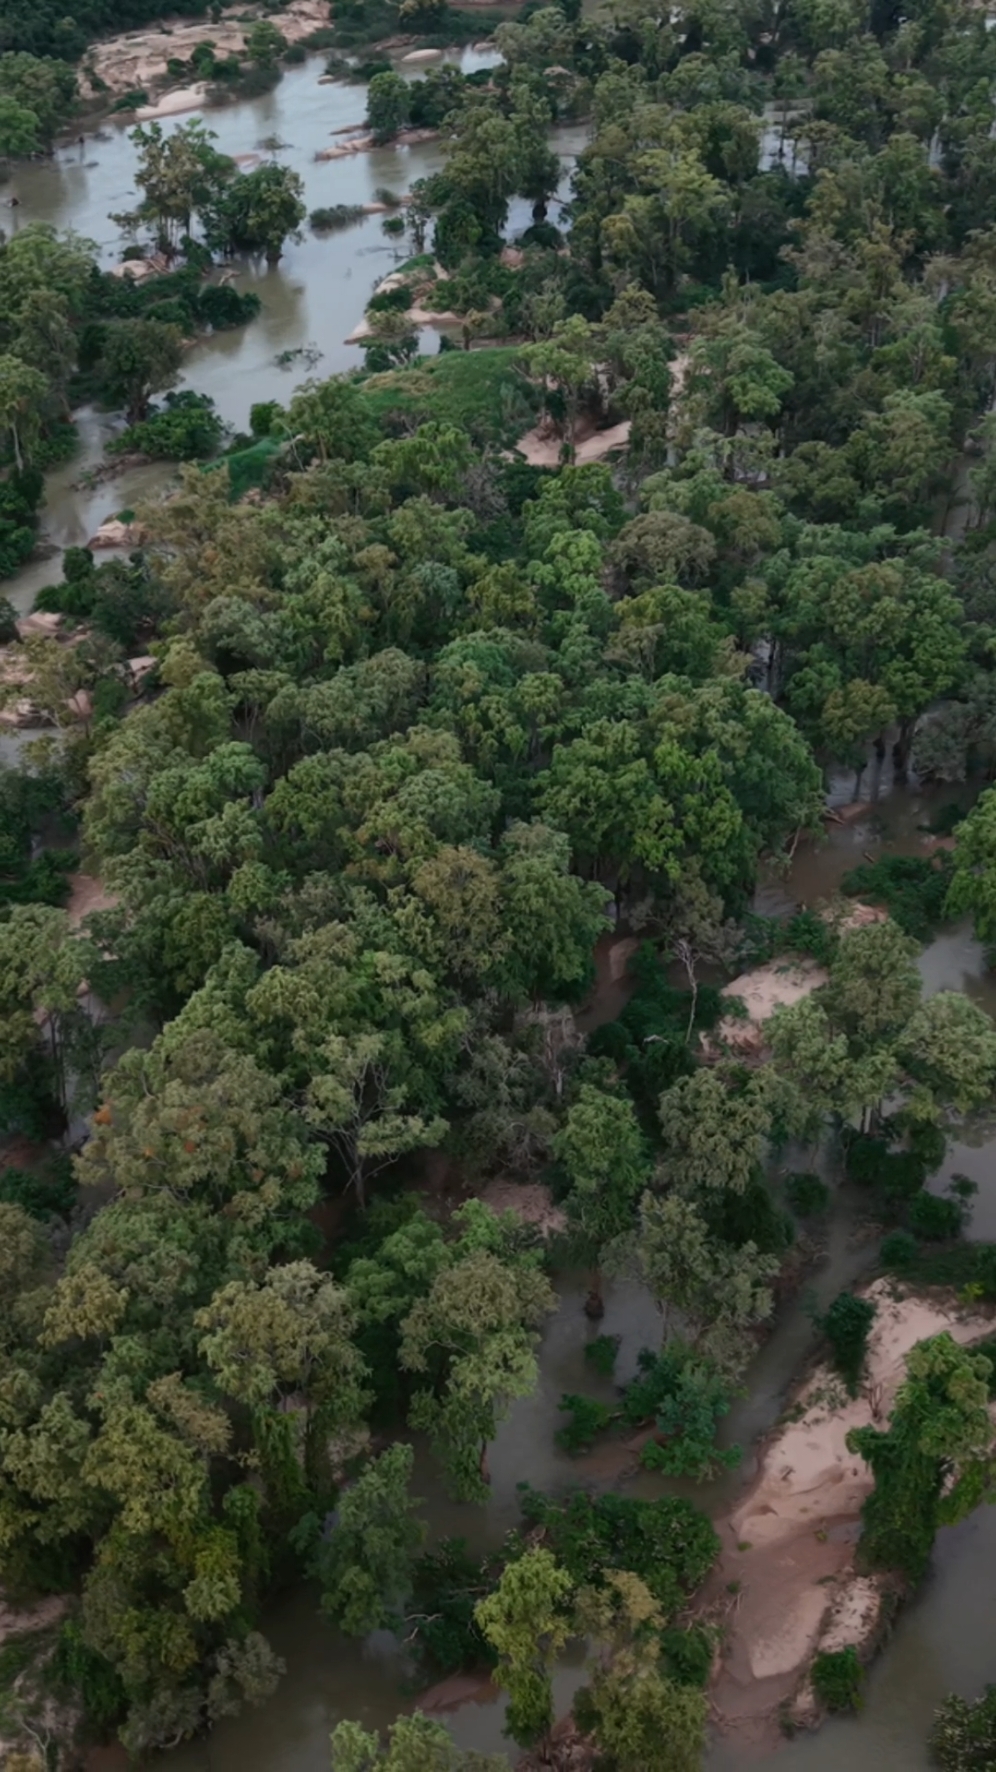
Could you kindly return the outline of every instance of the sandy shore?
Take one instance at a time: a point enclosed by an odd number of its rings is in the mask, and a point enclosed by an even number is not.
[[[862,1503],[872,1487],[871,1470],[845,1443],[851,1429],[872,1424],[884,1426],[905,1370],[905,1357],[917,1343],[944,1331],[966,1345],[992,1332],[992,1318],[963,1308],[954,1297],[920,1296],[883,1278],[865,1291],[878,1309],[869,1340],[865,1379],[858,1397],[850,1399],[830,1367],[818,1367],[801,1389],[791,1420],[775,1432],[763,1452],[757,1478],[747,1498],[718,1527],[723,1543],[721,1558],[704,1594],[705,1605],[728,1611],[724,1651],[713,1694],[718,1724],[769,1747],[778,1736],[778,1713],[787,1705],[794,1720],[807,1725],[819,1719],[806,1676],[815,1653],[853,1645],[867,1652],[874,1644],[884,1619],[887,1595],[896,1587],[888,1578],[858,1576],[853,1565]]]
[[[217,24],[209,18],[194,20],[173,19],[146,31],[124,33],[95,44],[86,55],[80,77],[83,96],[95,96],[106,90],[112,97],[135,90],[149,90],[170,79],[166,63],[171,59],[187,61],[198,44],[209,40],[215,44],[219,59],[243,51],[248,30],[256,17],[264,16],[258,8],[235,5],[227,7]],[[329,22],[329,0],[291,0],[274,21],[288,43],[295,43]],[[143,119],[176,114],[178,109],[194,109],[199,100],[193,105],[186,103],[167,110],[156,104],[138,113]],[[168,96],[178,98],[199,89],[190,86]],[[104,85],[100,88],[87,78],[91,71]]]

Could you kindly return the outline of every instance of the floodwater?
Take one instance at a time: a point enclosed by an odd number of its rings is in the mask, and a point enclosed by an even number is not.
[[[996,1512],[986,1510],[941,1536],[930,1581],[905,1615],[870,1678],[866,1708],[859,1722],[829,1723],[818,1736],[788,1745],[778,1758],[785,1772],[860,1772],[927,1767],[925,1737],[936,1702],[952,1686],[972,1695],[995,1672],[989,1651],[996,1619],[991,1568],[996,1567]],[[245,429],[251,403],[288,396],[304,375],[337,373],[360,361],[345,339],[360,317],[370,291],[399,255],[382,233],[380,216],[341,233],[290,244],[278,268],[242,264],[236,282],[260,293],[264,311],[249,327],[197,343],[186,361],[185,382],[212,395],[227,422]],[[410,1702],[403,1659],[387,1632],[356,1644],[321,1622],[315,1593],[300,1587],[274,1604],[264,1626],[289,1669],[273,1701],[168,1756],[170,1772],[327,1772],[329,1730],[344,1715],[381,1728]],[[522,1480],[553,1491],[577,1480],[606,1487],[621,1477],[615,1448],[572,1462],[554,1444],[557,1402],[564,1391],[610,1395],[583,1360],[584,1343],[594,1332],[581,1308],[586,1289],[580,1276],[562,1278],[559,1307],[544,1336],[538,1392],[514,1405],[490,1451],[492,1493],[485,1509],[449,1503],[425,1446],[417,1444],[416,1485],[432,1535],[462,1534],[476,1546],[496,1545],[517,1519],[516,1486]],[[279,158],[303,174],[307,206],[370,202],[381,185],[400,192],[441,163],[438,143],[371,153],[323,164],[313,159],[337,128],[362,121],[363,87],[319,84],[320,58],[287,73],[272,93],[208,114],[221,151],[254,154],[268,137],[280,139]],[[724,1438],[745,1448],[741,1467],[695,1495],[711,1511],[724,1511],[755,1469],[754,1443],[776,1420],[791,1382],[814,1344],[812,1315],[866,1270],[876,1245],[862,1234],[862,1199],[841,1187],[823,1237],[822,1259],[799,1295],[785,1306],[750,1370],[747,1392],[724,1424]],[[896,787],[886,765],[868,770],[859,788],[870,804],[858,818],[830,827],[823,845],[801,845],[786,876],[766,883],[757,907],[771,913],[826,898],[866,855],[925,852],[924,823],[960,790]],[[43,219],[95,239],[107,264],[119,256],[121,239],[109,215],[134,205],[134,155],[125,126],[108,123],[99,135],[18,173],[12,226]],[[85,541],[105,516],[135,503],[168,480],[161,465],[131,471],[91,490],[77,486],[84,469],[95,466],[118,421],[88,410],[79,415],[81,444],[74,461],[49,475],[43,533],[58,548]],[[968,929],[947,930],[922,956],[926,988],[963,988],[994,1012],[996,991]],[[622,1337],[617,1376],[630,1374],[640,1348],[659,1341],[659,1322],[651,1299],[634,1280],[619,1279],[607,1286],[605,1318],[597,1330]],[[964,1172],[979,1184],[972,1234],[996,1237],[992,1127],[980,1118],[950,1152],[945,1174]],[[504,1748],[502,1702],[467,1703],[448,1720],[460,1746],[490,1752]],[[60,570],[56,559],[36,561],[1,588],[22,611]],[[709,1772],[731,1772],[746,1762],[736,1743],[720,1742],[709,1755]],[[566,1660],[555,1681],[558,1707],[564,1711],[582,1674],[576,1658]],[[854,796],[853,772],[831,782],[830,803],[840,808]],[[583,131],[557,132],[565,165],[582,144]],[[659,1494],[663,1480],[643,1474],[628,1484],[631,1493]],[[510,234],[529,224],[526,205],[512,215]],[[468,51],[463,66],[486,65],[478,52]]]

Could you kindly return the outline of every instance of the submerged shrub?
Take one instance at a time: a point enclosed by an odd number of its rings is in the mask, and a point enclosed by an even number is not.
[[[855,1647],[850,1645],[840,1651],[824,1652],[816,1656],[811,1669],[812,1684],[818,1698],[832,1712],[854,1712],[861,1708],[864,1672]]]

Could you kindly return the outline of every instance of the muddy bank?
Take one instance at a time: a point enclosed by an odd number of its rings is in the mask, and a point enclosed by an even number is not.
[[[703,1597],[703,1605],[724,1616],[724,1650],[713,1693],[715,1719],[720,1728],[762,1748],[775,1745],[783,1715],[804,1727],[819,1720],[806,1675],[816,1652],[854,1645],[865,1655],[871,1652],[889,1616],[896,1588],[888,1578],[858,1575],[854,1562],[862,1503],[873,1486],[869,1466],[846,1448],[847,1433],[858,1426],[884,1425],[905,1373],[905,1357],[917,1343],[945,1331],[966,1345],[992,1332],[992,1316],[966,1310],[952,1296],[920,1295],[885,1278],[865,1289],[878,1308],[868,1344],[866,1370],[858,1397],[851,1399],[830,1366],[819,1365],[804,1383],[784,1425],[776,1429],[761,1454],[757,1478],[748,1496],[718,1526],[724,1549]]]
[[[266,16],[261,8],[235,5],[225,9],[218,23],[209,18],[189,20],[176,19],[143,31],[125,33],[95,44],[86,55],[79,79],[83,97],[114,96],[158,86],[170,78],[167,66],[169,60],[188,61],[197,45],[211,40],[220,59],[243,52],[248,32],[257,18]],[[274,21],[289,44],[296,43],[330,22],[328,0],[290,0]],[[175,111],[151,107],[139,116],[173,115]]]

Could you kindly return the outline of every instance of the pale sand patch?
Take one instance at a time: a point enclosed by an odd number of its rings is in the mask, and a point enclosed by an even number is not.
[[[124,33],[93,45],[86,55],[80,83],[85,96],[103,89],[91,87],[86,76],[91,68],[112,96],[138,89],[147,90],[168,79],[167,60],[188,61],[197,45],[210,39],[215,45],[218,59],[242,52],[252,21],[263,13],[238,5],[229,6],[218,23],[210,19],[164,21],[166,28]],[[275,21],[288,43],[295,43],[329,22],[328,0],[291,0]],[[138,112],[140,120],[177,113],[153,106]]]
[[[139,107],[135,112],[136,121],[141,124],[203,108],[209,90],[205,83],[197,83],[189,86],[178,88],[164,95],[154,104]]]
[[[67,915],[71,927],[77,928],[85,917],[95,912],[116,908],[120,901],[117,895],[108,890],[101,879],[83,872],[77,872],[69,876],[70,896],[66,906]]]
[[[628,420],[602,431],[592,430],[578,438],[575,445],[575,464],[580,465],[601,460],[613,450],[625,448],[628,444],[631,426]],[[516,443],[516,452],[524,457],[531,465],[554,468],[560,466],[563,441],[561,436],[542,424],[527,431]]]
[[[945,1331],[965,1346],[991,1333],[992,1318],[962,1307],[953,1296],[942,1299],[918,1296],[883,1278],[865,1290],[878,1309],[869,1339],[866,1371],[859,1396],[851,1400],[830,1367],[818,1367],[800,1393],[801,1416],[778,1429],[762,1453],[758,1476],[749,1494],[719,1528],[725,1546],[705,1596],[714,1606],[733,1583],[738,1595],[730,1616],[714,1696],[718,1722],[769,1744],[775,1740],[773,1725],[779,1705],[793,1700],[793,1716],[806,1723],[817,1720],[818,1708],[804,1675],[816,1651],[854,1646],[866,1651],[878,1632],[886,1581],[854,1573],[853,1558],[861,1507],[874,1484],[868,1465],[845,1446],[850,1429],[871,1425],[884,1427],[905,1373],[906,1357],[916,1344]]]
[[[813,960],[806,958],[797,961],[776,958],[737,977],[724,987],[722,996],[743,1002],[745,1017],[728,1015],[719,1022],[714,1034],[703,1040],[703,1046],[714,1054],[724,1046],[744,1054],[759,1054],[764,1044],[764,1025],[776,1009],[794,1005],[828,982],[828,973]]]

